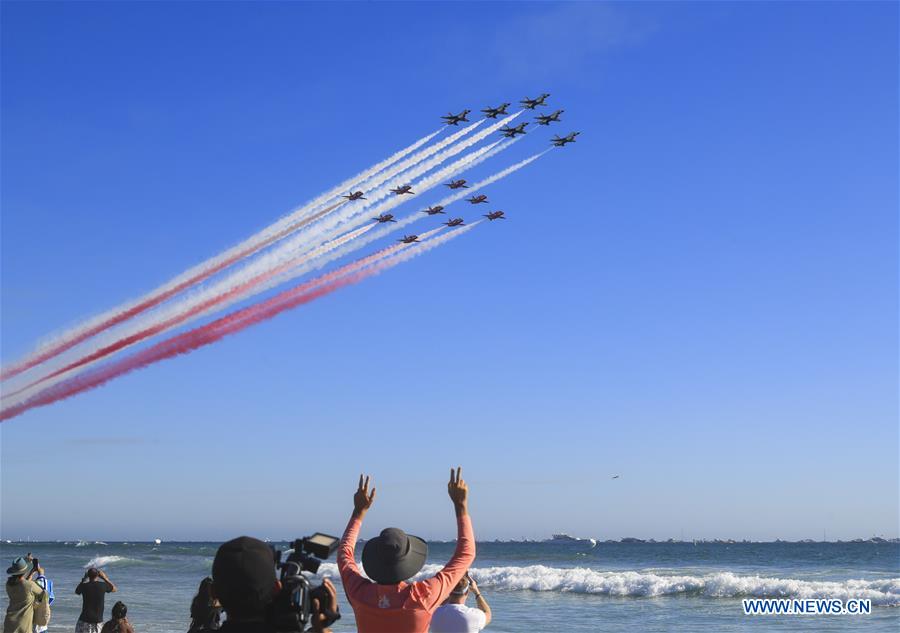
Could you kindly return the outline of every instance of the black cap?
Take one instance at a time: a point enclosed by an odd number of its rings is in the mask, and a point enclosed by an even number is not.
[[[427,557],[427,543],[421,538],[407,534],[399,528],[387,528],[382,531],[380,535],[366,542],[362,554],[362,561],[364,569],[367,575],[378,584],[391,585],[409,579],[421,570]]]
[[[252,614],[260,612],[273,600],[273,592],[276,581],[275,564],[273,550],[265,543],[252,537],[242,536],[220,545],[213,562],[212,570],[214,593],[229,614]]]

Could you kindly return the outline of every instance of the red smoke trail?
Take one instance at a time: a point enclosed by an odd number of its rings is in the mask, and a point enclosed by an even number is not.
[[[9,379],[71,348],[89,338],[107,329],[160,304],[183,290],[210,277],[238,261],[254,253],[323,216],[344,203],[340,202],[327,208],[312,216],[290,225],[281,231],[256,244],[251,245],[225,260],[200,272],[171,288],[151,296],[137,304],[79,333],[67,340],[53,344],[47,349],[0,372],[0,380]]]
[[[21,403],[0,411],[0,421],[10,419],[32,408],[49,404],[97,387],[121,375],[165,359],[190,352],[250,326],[273,317],[286,310],[312,301],[345,286],[356,283],[383,270],[397,262],[384,261],[378,262],[403,248],[407,244],[396,244],[312,280],[289,289],[264,301],[233,312],[210,323],[169,338],[130,356],[75,376],[43,391]]]
[[[264,272],[221,294],[214,296],[175,316],[122,338],[64,366],[46,375],[13,392],[4,395],[12,397],[71,370],[102,358],[140,341],[173,327],[208,309],[233,298],[316,255],[316,250],[292,259],[268,271]],[[372,228],[371,224],[333,240],[334,248]],[[323,283],[321,278],[312,280],[308,283],[316,285]]]

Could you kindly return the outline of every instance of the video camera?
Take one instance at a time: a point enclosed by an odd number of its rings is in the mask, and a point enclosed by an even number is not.
[[[338,547],[339,538],[317,532],[311,536],[293,541],[287,551],[273,550],[276,566],[280,571],[282,589],[273,603],[269,620],[271,625],[278,631],[303,631],[306,625],[310,623],[313,598],[319,600],[320,612],[328,618],[325,627],[340,619],[340,614],[327,608],[327,592],[323,586],[312,587],[303,572],[316,574],[323,560],[329,558]],[[284,553],[288,557],[282,562]]]

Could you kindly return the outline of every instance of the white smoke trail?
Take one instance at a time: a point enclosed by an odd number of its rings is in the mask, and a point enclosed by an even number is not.
[[[483,188],[515,172],[541,157],[552,150],[547,149],[507,168],[471,185],[471,190],[475,191]],[[465,191],[460,191],[451,194],[440,200],[432,206],[441,206],[445,207],[452,203],[461,199],[469,193]]]
[[[357,226],[367,220],[368,215],[377,215],[388,211],[407,201],[406,195],[399,195],[390,198],[373,209],[365,209],[366,216],[362,215],[363,210],[354,211],[348,208],[321,220],[320,222],[307,228],[303,235],[311,234],[310,244],[314,244],[331,238],[335,233],[335,229],[339,227],[343,230]],[[425,193],[443,180],[451,178],[507,149],[521,139],[515,139],[497,141],[481,148],[460,159],[412,186],[413,194],[410,199]],[[460,191],[454,199],[467,195],[466,191]],[[511,169],[510,173],[516,169]]]
[[[76,360],[121,340],[190,312],[200,305],[220,295],[226,294],[267,272],[292,263],[291,267],[260,284],[172,326],[178,327],[204,317],[312,271],[317,270],[338,259],[386,236],[426,216],[419,211],[372,231],[376,224],[370,224],[336,237],[305,253],[300,252],[304,245],[301,234],[296,236],[263,258],[258,259],[213,286],[188,296],[164,310],[156,311],[121,328],[105,333],[90,343],[90,349],[78,351],[53,360],[44,375],[49,375]],[[506,168],[474,184],[473,189],[480,189],[515,172],[546,154],[548,149]],[[31,389],[21,394],[14,393],[29,383],[19,380],[4,391],[8,394],[15,394],[17,400],[33,393]],[[41,388],[58,382],[72,373],[90,366],[92,361],[42,383]],[[440,201],[441,206],[445,206],[469,194],[464,191],[449,195]],[[482,160],[509,147],[514,139],[480,156]],[[386,212],[384,205],[373,212]],[[426,182],[436,180],[433,175]],[[422,191],[427,190],[416,185]]]
[[[288,224],[301,218],[297,217],[298,212],[304,210],[311,212],[333,200],[342,194],[347,193],[352,189],[358,189],[367,181],[372,179],[387,167],[395,163],[408,154],[412,153],[420,147],[426,144],[443,131],[442,128],[420,139],[411,145],[396,152],[386,159],[351,178],[346,180],[329,191],[325,193],[291,213],[285,219],[294,218]]]
[[[321,259],[322,256],[348,240],[349,233],[343,238],[309,238],[308,231],[304,231],[287,240],[273,250],[201,291],[189,294],[180,301],[123,324],[48,362],[42,369],[41,378],[54,374],[79,359],[88,357],[109,346],[192,311],[198,306],[251,280],[294,259],[299,259],[297,266],[270,281],[255,286],[230,299],[178,322],[160,331],[187,324],[275,286],[317,268],[373,240],[369,239],[358,243],[353,249],[340,249],[340,254]],[[415,184],[416,193],[423,193],[442,181],[490,157],[510,146],[514,141],[499,141],[474,151]],[[41,390],[53,385],[99,361],[101,357],[63,372],[30,387],[35,376],[21,376],[11,380],[5,391],[4,406],[12,406]],[[384,213],[406,201],[397,196],[376,207],[371,213]],[[373,225],[355,233],[357,223],[350,228],[355,238],[369,230]],[[140,341],[116,349],[120,351]],[[384,235],[382,230],[374,239]]]
[[[340,215],[344,217],[351,217],[356,214],[365,212],[384,198],[391,196],[391,189],[401,185],[407,184],[417,177],[481,141],[499,130],[522,113],[516,112],[478,132],[468,137],[444,151],[438,152],[461,136],[467,133],[482,121],[467,127],[428,149],[430,153],[425,160],[404,167],[404,163],[399,164],[390,170],[393,175],[390,179],[383,179],[378,189],[368,192],[367,200],[349,204],[342,208]],[[494,142],[492,146],[498,145]]]
[[[155,296],[164,295],[208,270],[214,268],[231,259],[239,256],[311,214],[358,182],[371,180],[377,174],[386,168],[430,141],[444,129],[443,128],[422,138],[377,164],[349,179],[236,245],[205,261],[188,269],[168,282],[134,300],[125,302],[60,333],[53,335],[39,342],[33,351],[13,366],[21,366],[50,349],[63,345],[67,342],[78,338],[88,331],[94,329],[121,314],[133,309]],[[457,138],[481,123],[480,121],[453,135]],[[414,158],[420,160],[430,153],[418,153]],[[439,146],[445,146],[446,138]],[[404,160],[404,165],[413,164]],[[385,177],[389,177],[395,172],[391,172]]]
[[[434,132],[369,169],[346,181],[232,248],[183,273],[168,283],[141,297],[91,319],[77,327],[41,343],[34,352],[5,371],[34,362],[41,355],[50,356],[59,353],[52,350],[71,341],[70,346],[83,339],[105,329],[104,323],[142,304],[150,298],[172,292],[187,284],[194,285],[193,278],[202,275],[204,271],[232,264],[236,258],[241,258],[254,253],[260,248],[290,232],[292,226],[317,213],[323,215],[322,206],[362,180],[368,186],[376,186],[423,161],[468,134],[483,123],[483,119],[458,131],[449,137],[401,162],[396,163],[400,158],[428,142],[442,130]],[[412,178],[476,143],[519,115],[520,111],[491,126],[471,140],[456,146],[455,151],[443,152],[439,161],[429,160],[427,168],[417,167],[402,178]],[[389,185],[377,191],[375,197],[379,199],[388,194]],[[364,201],[358,208],[369,206],[374,202]],[[383,169],[395,162],[392,168]]]

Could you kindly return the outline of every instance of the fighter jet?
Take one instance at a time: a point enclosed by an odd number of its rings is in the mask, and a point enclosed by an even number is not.
[[[465,179],[455,180],[444,184],[451,189],[468,188],[468,185],[464,184],[467,182]]]
[[[486,118],[490,118],[494,119],[501,115],[507,115],[507,109],[510,103],[504,103],[499,106],[500,107],[494,108],[489,107],[480,111],[485,114]]]
[[[349,195],[345,195],[341,197],[343,197],[350,201],[358,200],[360,199],[364,200],[367,199],[363,197],[363,191],[351,191]]]
[[[498,219],[507,219],[504,214],[504,211],[496,211],[483,215],[491,221]]]
[[[459,226],[464,224],[464,222],[463,218],[454,218],[444,223],[442,223],[449,227]]]
[[[505,136],[509,138],[514,138],[518,134],[525,134],[524,128],[528,125],[527,121],[520,124],[520,125],[513,127],[508,126],[500,128],[500,132]]]
[[[413,192],[411,190],[411,185],[403,185],[403,186],[391,189],[391,192],[397,195],[408,194],[413,195]]]
[[[423,210],[423,213],[430,215],[443,214],[444,206],[436,205]]]
[[[620,476],[617,474],[612,477],[613,480],[618,479]]]
[[[387,213],[382,213],[382,214],[372,219],[380,223],[392,222],[396,222],[393,214]]]
[[[480,194],[480,195],[472,197],[465,199],[472,204],[487,203],[487,196],[484,194]]]
[[[573,132],[568,135],[564,137],[555,136],[551,141],[555,146],[559,147],[563,147],[568,143],[575,142],[575,137],[581,133],[579,132]]]
[[[462,122],[468,122],[467,116],[472,110],[465,109],[459,114],[455,115],[450,113],[446,116],[442,116],[446,124],[455,126]]]
[[[545,106],[545,99],[551,95],[548,93],[542,93],[538,98],[534,99],[526,98],[519,102],[527,109],[534,109],[538,106]]]
[[[408,244],[416,242],[418,242],[418,235],[405,235],[404,237],[398,240],[398,242]]]
[[[560,116],[565,110],[558,110],[548,115],[538,115],[536,119],[539,125],[548,125],[552,122],[560,122]]]

